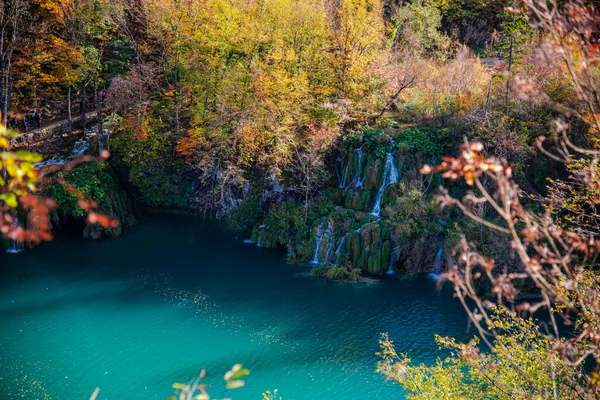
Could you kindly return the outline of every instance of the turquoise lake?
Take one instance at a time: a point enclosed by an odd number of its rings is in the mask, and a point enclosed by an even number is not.
[[[407,354],[416,362],[433,363],[440,354],[432,338],[435,333],[466,339],[470,336],[466,315],[449,288],[438,289],[436,283],[424,275],[410,279],[385,276],[376,284],[335,283],[307,276],[311,266],[287,263],[284,253],[260,248],[233,238],[214,224],[187,217],[152,216],[114,240],[90,241],[64,234],[51,243],[17,254],[0,254],[0,399],[88,399],[97,386],[101,389],[98,399],[164,399],[173,393],[172,383],[188,381],[206,368],[213,398],[230,397],[234,400],[259,400],[263,391],[276,389],[285,400],[322,399],[404,399],[402,389],[375,373],[380,333],[389,332],[399,351]],[[223,374],[237,362],[252,370],[243,388],[225,392]]]

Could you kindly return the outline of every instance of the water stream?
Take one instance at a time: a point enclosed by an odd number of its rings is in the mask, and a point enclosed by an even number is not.
[[[21,253],[24,249],[23,243],[20,241],[14,239],[10,239],[10,244],[8,249],[6,249],[6,253],[14,254]],[[17,216],[16,213],[13,215],[14,223],[13,221],[14,227],[15,228],[19,228],[20,224]]]
[[[362,146],[355,149],[357,163],[353,178],[351,182],[348,187],[351,188],[363,188],[363,178],[361,173],[362,171],[362,161],[363,151]]]
[[[444,239],[442,239],[438,248],[434,262],[434,271],[428,275],[430,279],[434,279],[435,280],[439,279],[443,266],[444,261],[443,257],[444,253]]]
[[[398,182],[399,177],[399,173],[397,168],[395,164],[394,155],[393,151],[394,151],[395,144],[392,140],[392,149],[387,153],[384,168],[384,173],[381,185],[376,195],[375,199],[375,203],[371,214],[376,216],[380,216],[381,206],[381,198],[383,194],[386,187],[391,184]]]

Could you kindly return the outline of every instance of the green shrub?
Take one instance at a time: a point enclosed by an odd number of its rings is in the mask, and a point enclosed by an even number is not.
[[[439,138],[443,137],[443,133],[439,130],[419,127],[411,127],[399,131],[396,137],[399,146],[406,149],[408,154],[411,154],[415,150],[423,157],[429,157],[441,154],[443,151],[443,146]]]
[[[263,212],[259,204],[255,199],[250,198],[241,202],[241,204],[237,207],[228,211],[224,216],[224,220],[226,228],[236,235],[248,230],[259,222],[263,217]]]
[[[129,181],[139,189],[140,199],[149,206],[163,209],[167,208],[188,209],[193,190],[193,182],[189,175],[185,165],[181,160],[179,154],[175,151],[176,137],[164,124],[154,118],[149,118],[146,134],[139,138],[134,138],[131,130],[125,130],[117,133],[111,140],[111,162],[129,169]]]
[[[377,370],[388,379],[398,382],[406,391],[406,399],[468,399],[511,400],[516,398],[523,399],[559,399],[592,398],[581,395],[573,383],[583,376],[583,367],[568,364],[554,347],[552,342],[541,333],[534,320],[521,318],[510,312],[498,307],[488,324],[489,328],[497,329],[501,333],[493,340],[491,352],[485,353],[480,350],[480,338],[476,337],[465,344],[458,343],[452,338],[444,338],[436,335],[435,340],[440,348],[450,351],[450,355],[443,360],[439,358],[433,366],[415,365],[406,355],[397,353],[391,340],[385,333],[380,341],[381,350],[378,354],[381,358]],[[520,393],[515,398],[515,392]]]
[[[343,146],[346,150],[351,151],[359,147],[361,144],[363,140],[363,134],[360,132],[353,132],[344,136]]]
[[[349,280],[356,281],[360,276],[360,269],[349,269],[345,267],[339,267],[328,265],[324,265],[313,269],[310,274],[318,277],[322,277],[333,280]]]
[[[384,159],[391,148],[391,141],[389,136],[385,132],[385,128],[377,127],[379,128],[372,128],[368,127],[363,130],[364,143],[369,147],[369,152],[375,156],[375,157],[380,159]]]
[[[77,166],[66,175],[65,180],[77,190],[81,192],[86,198],[97,202],[100,209],[106,209],[111,207],[109,192],[115,189],[116,185],[112,176],[108,173],[106,164],[99,162],[88,162]],[[82,217],[86,214],[78,205],[78,199],[76,195],[68,192],[62,185],[56,184],[50,188],[50,196],[55,199],[59,206],[68,210],[76,217]]]

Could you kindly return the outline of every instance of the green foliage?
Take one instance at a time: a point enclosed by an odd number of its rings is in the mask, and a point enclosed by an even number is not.
[[[497,48],[507,60],[510,56],[512,64],[518,64],[522,57],[522,53],[525,49],[524,46],[533,35],[533,31],[527,21],[525,14],[517,14],[505,12],[503,15],[503,20],[500,24],[500,39],[497,44]]]
[[[311,275],[319,277],[322,277],[333,280],[346,280],[355,281],[359,279],[360,275],[360,269],[349,269],[345,267],[339,267],[327,265],[325,265],[315,268],[311,271]]]
[[[106,209],[111,207],[109,192],[115,188],[115,183],[112,177],[107,171],[107,164],[99,162],[89,162],[77,166],[66,175],[65,180],[89,200],[97,202],[100,210]],[[86,213],[78,204],[79,199],[75,193],[71,193],[66,190],[64,186],[57,184],[50,187],[50,196],[56,200],[60,207],[69,211],[74,217],[83,217]]]
[[[487,326],[497,328],[501,332],[494,342],[490,353],[480,351],[477,336],[466,344],[460,344],[451,338],[434,337],[440,348],[450,351],[450,356],[443,360],[438,359],[434,366],[420,365],[416,367],[406,355],[397,353],[391,340],[385,334],[380,341],[381,351],[377,370],[387,378],[397,382],[408,392],[407,399],[485,399],[504,400],[545,398],[568,399],[579,398],[572,384],[582,376],[582,368],[567,364],[553,347],[553,343],[540,333],[536,324],[532,319],[522,319],[499,307]],[[515,397],[515,391],[520,394]]]
[[[167,400],[210,400],[211,398],[207,391],[208,385],[202,382],[206,375],[206,373],[203,369],[198,378],[188,383],[174,383],[172,386],[175,391],[175,395],[169,397]],[[245,381],[240,379],[250,374],[250,370],[243,368],[242,364],[235,364],[232,369],[225,373],[224,378],[226,385],[226,389],[234,389],[242,387],[245,385]]]
[[[263,237],[266,237],[267,241],[261,241],[265,247],[269,247],[284,246],[290,243],[294,240],[307,240],[310,235],[310,227],[304,221],[304,213],[303,206],[295,201],[289,200],[271,209],[263,223],[269,229],[263,232]],[[313,221],[312,212],[309,212],[309,223]]]
[[[416,127],[409,127],[398,132],[396,139],[398,142],[399,147],[405,149],[407,154],[412,154],[416,151],[423,157],[439,156],[443,149],[443,146],[440,139],[443,138],[443,134],[441,130],[428,128]]]
[[[404,184],[400,183],[395,197],[389,200],[389,206],[385,211],[390,216],[390,222],[394,228],[394,232],[400,242],[405,242],[412,239],[425,237],[431,235],[436,235],[440,233],[442,229],[436,217],[436,213],[433,207],[433,201],[422,194],[421,191],[415,189],[407,190]]]
[[[372,154],[377,158],[382,160],[385,159],[386,155],[391,148],[391,144],[390,137],[386,133],[386,128],[384,127],[370,128],[372,127],[366,127],[363,131],[363,138],[364,142],[368,147],[371,154]]]
[[[139,189],[141,200],[150,207],[185,209],[189,207],[192,190],[192,182],[184,176],[185,166],[174,149],[175,137],[164,124],[157,120],[152,119],[146,128],[146,135],[135,139],[131,130],[119,132],[111,142],[114,162],[124,166],[129,169],[129,181]]]
[[[239,206],[228,211],[224,217],[224,222],[227,228],[233,233],[237,235],[257,224],[263,216],[263,212],[257,200],[250,198],[241,202]]]
[[[431,4],[416,1],[399,8],[392,16],[392,20],[394,24],[394,29],[392,34],[393,44],[398,50],[414,53],[430,53],[437,51],[439,55],[448,48],[450,44],[449,38],[442,34],[440,29],[441,27],[442,16],[439,10]]]
[[[344,137],[343,146],[346,150],[351,151],[357,148],[362,144],[363,138],[363,134],[360,132],[353,132],[346,134]]]

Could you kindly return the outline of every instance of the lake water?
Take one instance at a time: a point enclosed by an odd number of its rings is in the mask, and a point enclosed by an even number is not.
[[[433,340],[434,333],[466,339],[470,334],[465,313],[448,288],[440,290],[425,275],[406,280],[386,276],[377,284],[354,284],[336,283],[306,276],[311,267],[287,263],[283,253],[262,249],[231,238],[216,225],[191,218],[164,216],[147,218],[115,240],[88,241],[75,237],[60,237],[53,242],[19,254],[0,254],[0,399],[88,399],[96,386],[101,388],[99,399],[164,399],[172,393],[171,383],[188,381],[205,368],[208,374],[206,381],[214,387],[208,392],[215,398],[231,397],[235,400],[260,399],[263,391],[276,389],[285,400],[332,399],[403,399],[403,390],[375,373],[379,334],[387,331],[397,344],[397,350],[407,354],[416,362],[433,363],[440,354]],[[252,370],[243,388],[225,392],[223,374],[237,362]]]

